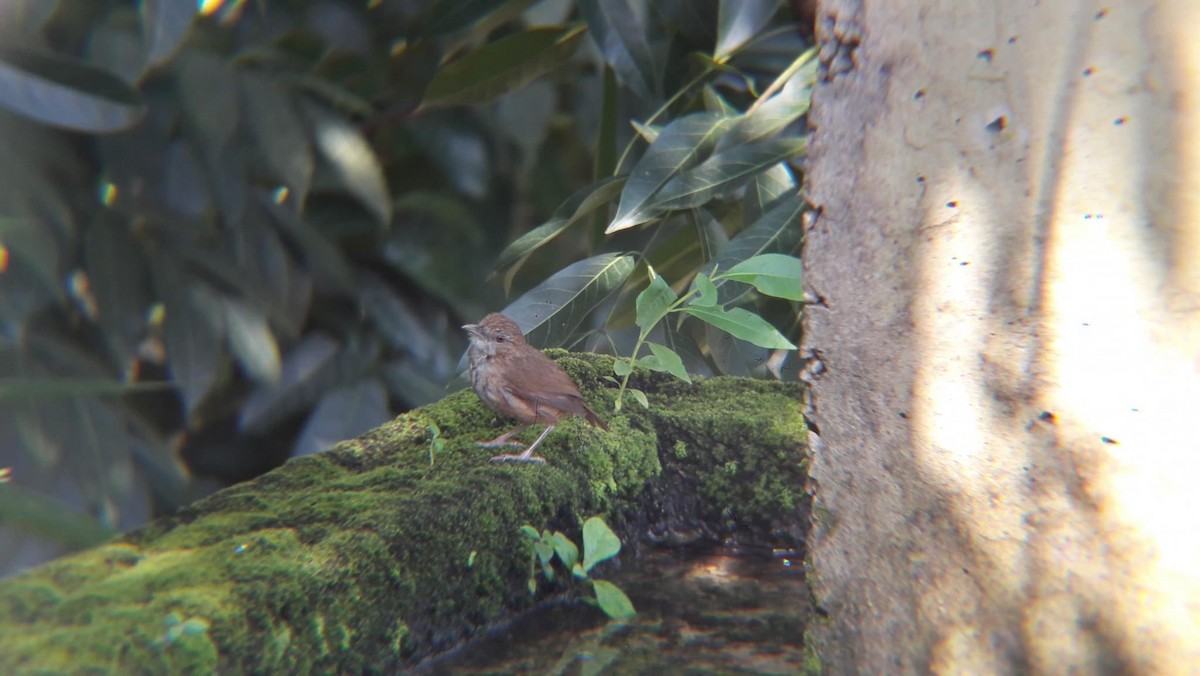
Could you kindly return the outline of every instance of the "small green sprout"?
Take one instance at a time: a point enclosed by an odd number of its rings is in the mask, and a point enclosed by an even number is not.
[[[621,548],[620,539],[600,517],[589,517],[583,525],[583,559],[579,558],[579,549],[573,541],[563,533],[544,530],[540,533],[530,525],[521,526],[520,532],[530,541],[532,549],[530,558],[528,588],[532,595],[537,589],[536,571],[539,566],[543,575],[549,581],[554,581],[554,569],[553,562],[556,557],[574,578],[591,583],[596,600],[588,602],[597,606],[612,619],[628,619],[636,616],[636,611],[627,595],[617,586],[605,580],[589,578],[589,573],[596,565],[617,555]]]
[[[178,612],[172,612],[166,616],[164,622],[166,627],[163,636],[154,642],[159,649],[165,649],[184,637],[201,635],[206,633],[210,626],[209,622],[203,618],[194,617],[184,620]]]
[[[431,422],[428,427],[431,436],[430,440],[429,455],[430,468],[434,463],[434,457],[435,453],[441,453],[444,448],[445,444],[440,428],[436,423]]]

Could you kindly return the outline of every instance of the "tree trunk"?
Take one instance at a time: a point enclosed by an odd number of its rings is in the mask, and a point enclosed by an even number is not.
[[[821,363],[811,385],[815,527],[810,545],[812,585],[830,620],[812,632],[826,667],[834,673],[1184,673],[1200,665],[1200,542],[1194,522],[1200,506],[1194,484],[1200,473],[1200,135],[1200,3],[1186,1],[964,3],[927,0],[825,0],[816,16],[826,76],[814,94],[807,194],[821,214],[806,226],[805,282],[825,303],[808,314],[806,346]]]

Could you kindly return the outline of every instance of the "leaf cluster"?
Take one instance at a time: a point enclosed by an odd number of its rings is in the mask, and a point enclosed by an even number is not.
[[[94,540],[200,496],[212,483],[243,480],[291,456],[314,452],[380,424],[398,411],[444,397],[464,344],[457,327],[494,303],[484,282],[489,261],[511,225],[511,185],[527,179],[551,124],[496,124],[494,107],[467,115],[425,95],[450,58],[503,33],[559,34],[562,28],[527,25],[516,2],[196,2],[192,0],[23,0],[0,7],[0,153],[13,160],[0,165],[0,428],[6,442],[0,463],[38,502],[39,523],[67,522],[80,505],[95,522],[93,538],[74,532],[64,544]],[[552,111],[562,95],[552,90],[518,108]],[[0,523],[42,531],[19,513],[0,513]],[[526,79],[542,78],[556,64],[521,70]],[[21,547],[0,547],[1,557],[19,556]]]
[[[513,298],[506,310],[539,346],[571,345],[640,356],[641,365],[684,374],[779,372],[778,346],[795,339],[799,305],[762,278],[729,276],[744,260],[796,251],[804,207],[794,165],[804,152],[801,130],[816,66],[782,2],[753,0],[478,0],[285,0],[270,3],[245,0],[14,0],[0,10],[0,155],[0,254],[0,464],[47,523],[72,523],[71,544],[93,540],[199,496],[211,482],[238,481],[294,455],[317,451],[387,420],[395,411],[444,397],[466,343],[456,327]],[[686,301],[653,328],[638,319],[639,295],[663,284]],[[747,325],[743,311],[762,317],[783,341],[747,343],[720,329]],[[37,529],[2,507],[19,502],[0,499],[0,523]],[[78,510],[95,525],[92,537],[79,533]]]
[[[530,525],[521,526],[520,531],[531,545],[528,587],[530,594],[536,593],[538,585],[536,575],[538,569],[549,583],[555,581],[555,557],[570,573],[573,578],[585,581],[591,585],[595,596],[593,604],[598,607],[611,619],[629,619],[637,614],[626,594],[616,585],[606,580],[592,578],[588,575],[596,565],[619,554],[621,547],[620,539],[600,517],[594,516],[584,521],[583,528],[583,556],[581,560],[579,548],[569,537],[559,531],[552,533],[545,529],[540,533]]]

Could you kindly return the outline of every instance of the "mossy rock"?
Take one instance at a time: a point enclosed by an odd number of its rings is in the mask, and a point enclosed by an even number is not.
[[[5,670],[116,673],[274,673],[387,671],[414,664],[536,604],[526,589],[528,550],[517,529],[524,523],[577,535],[584,517],[603,514],[627,541],[640,539],[652,504],[678,522],[729,518],[771,530],[794,513],[803,485],[800,385],[716,377],[689,385],[662,375],[638,371],[633,383],[650,397],[649,410],[627,400],[620,414],[612,414],[616,388],[603,377],[611,371],[611,358],[550,351],[578,382],[592,406],[610,421],[607,434],[577,419],[563,422],[540,448],[548,464],[492,464],[475,442],[493,437],[511,423],[488,411],[469,390],[409,413],[325,453],[297,458],[258,479],[233,486],[109,543],[58,560],[0,582],[0,664]],[[684,509],[655,492],[673,484],[663,478],[664,465],[695,489]],[[433,424],[440,428],[441,449],[431,457]]]

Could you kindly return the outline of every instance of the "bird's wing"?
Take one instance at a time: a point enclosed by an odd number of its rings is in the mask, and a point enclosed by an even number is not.
[[[583,400],[578,388],[567,373],[558,364],[539,352],[531,352],[520,353],[510,364],[516,373],[520,374],[519,382],[512,382],[511,378],[506,386],[515,394],[528,399],[536,398],[566,413],[582,415],[584,413]],[[529,387],[536,383],[536,392]]]
[[[533,402],[535,408],[528,414],[540,420],[545,416],[555,419],[565,416],[578,415],[585,417],[591,423],[605,430],[609,429],[608,424],[587,406],[577,386],[563,368],[540,352],[530,351],[518,355],[510,364],[516,372],[526,376],[515,383],[510,379],[506,385],[506,395],[521,402]],[[521,383],[537,383],[537,392],[522,387]]]

